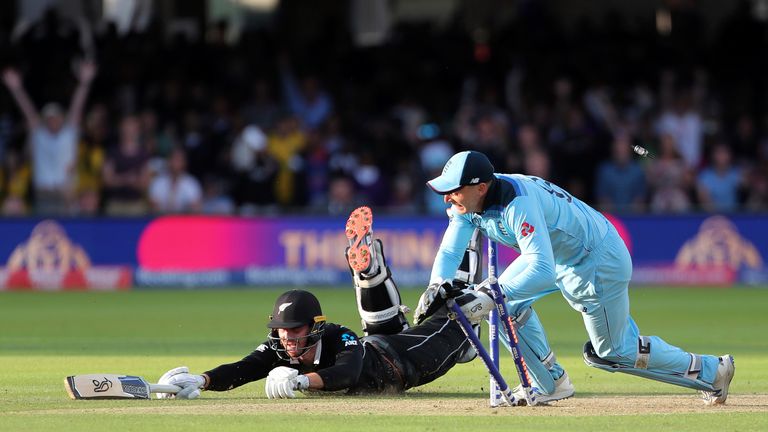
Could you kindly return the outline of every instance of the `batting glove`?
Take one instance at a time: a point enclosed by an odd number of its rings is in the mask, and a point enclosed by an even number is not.
[[[183,388],[176,395],[165,393],[158,394],[158,398],[194,399],[200,396],[200,390],[205,384],[205,379],[202,375],[188,374],[189,370],[186,366],[182,366],[170,370],[163,375],[158,381],[159,384],[166,384],[175,385]]]
[[[414,324],[417,325],[424,321],[443,305],[445,305],[445,299],[453,290],[452,280],[442,280],[440,281],[431,283],[421,296],[418,304],[414,311]]]
[[[281,366],[273,369],[266,378],[265,391],[269,399],[276,399],[295,398],[295,390],[304,390],[309,388],[309,379],[304,375],[299,375],[298,370],[287,367]]]

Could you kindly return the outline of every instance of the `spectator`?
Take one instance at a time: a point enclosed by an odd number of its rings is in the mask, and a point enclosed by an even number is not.
[[[689,91],[677,96],[671,109],[666,110],[661,116],[658,121],[657,130],[659,134],[667,134],[672,137],[679,153],[688,168],[697,169],[701,162],[701,157],[704,125],[701,115],[693,106],[693,98]]]
[[[303,77],[299,85],[296,80],[290,67],[286,56],[282,56],[280,60],[281,64],[280,73],[285,99],[288,107],[291,111],[300,121],[303,128],[310,129],[318,129],[332,113],[333,109],[333,103],[330,95],[321,88],[320,81],[315,75],[309,74]]]
[[[230,215],[235,213],[235,204],[232,198],[226,192],[225,182],[215,176],[207,176],[203,181],[202,213],[209,214]]]
[[[105,203],[105,210],[108,215],[121,216],[139,216],[147,213],[146,191],[150,178],[150,174],[147,154],[142,143],[139,119],[131,114],[121,118],[118,142],[108,155],[105,161],[103,171],[103,180]]]
[[[279,163],[267,150],[267,138],[258,126],[250,125],[243,129],[232,148],[232,165],[236,174],[234,195],[236,204],[241,208],[241,212],[248,214],[265,210],[269,211],[273,210],[276,204],[275,191],[275,185],[279,168]]]
[[[78,85],[73,95],[68,111],[65,113],[57,103],[48,102],[38,114],[23,85],[21,76],[15,69],[8,69],[3,74],[3,80],[24,115],[29,134],[28,138],[32,160],[32,174],[36,212],[43,214],[60,214],[68,212],[71,208],[74,185],[72,181],[75,170],[80,123],[90,85],[96,74],[96,64],[87,60],[80,63],[78,71]]]
[[[678,151],[673,136],[663,133],[660,138],[660,155],[649,163],[647,177],[650,188],[650,207],[653,212],[660,213],[678,213],[690,210],[691,206],[691,173]]]
[[[270,83],[265,78],[257,78],[252,85],[250,98],[242,109],[242,116],[248,124],[254,124],[267,129],[271,129],[274,125],[279,115],[279,108],[272,95]]]
[[[511,173],[524,172],[524,161],[528,154],[542,149],[539,130],[533,125],[529,123],[524,123],[519,126],[515,134],[516,140],[513,142],[512,151],[506,152],[505,169],[499,169],[499,172],[506,172]]]
[[[638,163],[632,157],[632,143],[629,136],[625,134],[620,134],[615,137],[612,147],[612,159],[599,165],[595,187],[595,196],[601,211],[626,213],[631,211],[636,212],[644,210],[645,191],[646,191],[645,173]]]
[[[711,212],[733,212],[739,208],[738,196],[739,190],[743,183],[744,177],[742,171],[732,163],[732,154],[730,148],[725,144],[717,144],[712,150],[711,164],[698,175],[697,190],[699,201],[705,210]]]
[[[307,147],[305,152],[306,166],[305,172],[306,178],[306,184],[309,206],[313,208],[323,207],[327,200],[327,196],[329,177],[329,161],[330,153],[326,145],[327,141],[325,135],[325,131],[316,130],[307,132]]]
[[[154,178],[149,187],[149,200],[153,211],[159,213],[196,213],[202,210],[202,190],[199,182],[186,171],[186,156],[182,147],[176,147],[171,152],[168,158],[168,168],[166,172]]]
[[[525,158],[523,168],[525,174],[539,177],[545,179],[550,178],[550,170],[551,162],[547,153],[542,150],[533,150],[525,155]]]
[[[334,216],[343,215],[347,213],[358,206],[358,201],[355,192],[355,186],[354,182],[351,178],[343,176],[338,176],[330,179],[329,189],[328,214]]]
[[[100,104],[93,107],[88,113],[85,120],[82,139],[78,147],[77,166],[77,213],[83,215],[96,215],[100,209],[100,199],[102,183],[102,176],[107,136],[109,131],[109,121],[107,108]]]
[[[299,121],[294,115],[286,115],[279,119],[275,129],[268,139],[268,151],[279,161],[279,171],[275,186],[277,202],[284,206],[296,205],[296,192],[297,184],[295,180],[298,173],[303,169],[304,163],[301,154],[306,146],[306,136],[300,127]]]
[[[29,193],[30,178],[31,176],[29,164],[23,160],[19,152],[11,149],[7,149],[2,166],[0,166],[0,195],[2,198],[2,214],[5,216],[20,216],[27,213],[27,197]]]

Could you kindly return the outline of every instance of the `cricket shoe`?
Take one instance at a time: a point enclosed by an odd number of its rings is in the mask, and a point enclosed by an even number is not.
[[[370,208],[365,205],[354,210],[350,215],[347,221],[345,234],[349,242],[349,247],[346,252],[348,263],[354,272],[361,273],[365,276],[375,274],[377,270],[377,261],[374,257],[375,249],[372,245],[372,225],[373,221],[372,212]]]
[[[719,363],[715,379],[713,383],[714,391],[703,391],[701,392],[705,405],[711,406],[725,403],[728,395],[729,386],[735,373],[735,365],[733,357],[729,353],[719,357]]]
[[[532,387],[531,391],[538,404],[542,404],[570,398],[575,394],[575,388],[571,382],[567,373],[565,371],[562,376],[555,380],[555,388],[552,394],[546,394],[542,392],[536,387]],[[513,389],[513,395],[518,406],[525,406],[527,403],[522,385],[519,385]]]

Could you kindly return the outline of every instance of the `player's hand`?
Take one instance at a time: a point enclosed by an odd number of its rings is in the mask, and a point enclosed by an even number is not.
[[[288,398],[295,398],[295,390],[306,390],[309,386],[309,379],[304,375],[299,375],[298,370],[288,367],[281,366],[273,369],[266,378],[265,391],[269,399]]]
[[[480,285],[474,290],[470,289],[464,290],[463,294],[455,298],[455,302],[461,309],[468,321],[473,324],[478,324],[495,306],[495,302],[487,288]]]
[[[417,325],[433,314],[438,309],[445,304],[445,299],[452,290],[452,282],[447,280],[442,280],[442,281],[431,283],[421,296],[418,304],[414,311],[414,324]]]
[[[205,384],[205,378],[201,375],[189,374],[189,369],[185,366],[181,366],[170,370],[163,375],[158,381],[159,384],[164,384],[175,385],[183,389],[175,395],[167,393],[159,393],[157,398],[167,398],[194,399],[200,396],[200,390]]]

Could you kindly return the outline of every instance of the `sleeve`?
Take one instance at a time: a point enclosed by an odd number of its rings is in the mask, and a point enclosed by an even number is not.
[[[201,186],[199,182],[194,176],[188,175],[186,179],[186,187],[189,201],[194,202],[198,202],[202,200],[202,190]]]
[[[162,196],[160,183],[163,177],[156,177],[152,179],[152,180],[149,186],[148,195],[149,200],[155,204],[159,204],[162,200]]]
[[[460,265],[467,247],[474,232],[475,228],[465,216],[453,214],[451,210],[450,221],[442,240],[433,265],[430,278],[430,284],[442,280],[448,280],[454,277]]]
[[[223,391],[230,390],[250,382],[265,378],[279,360],[275,351],[270,348],[268,343],[266,341],[260,345],[251,353],[239,361],[233,363],[221,365],[204,373],[209,376],[210,380],[207,390],[216,391]]]
[[[336,353],[334,365],[321,369],[316,372],[323,379],[323,390],[328,391],[333,391],[346,389],[352,387],[358,382],[363,366],[363,349],[361,343],[354,332],[348,329],[344,328],[332,339],[324,340],[324,343],[334,343],[333,349]]]
[[[303,97],[300,93],[296,79],[291,71],[286,68],[286,69],[281,70],[281,80],[284,96],[289,107],[294,114],[296,114],[304,111],[306,104]]]
[[[508,298],[514,299],[529,295],[552,287],[556,282],[554,255],[545,219],[540,205],[535,199],[529,196],[519,196],[513,200],[505,210],[505,222],[515,237],[520,249],[521,255],[518,259],[525,263],[524,268],[515,275],[511,281],[506,281],[503,288]]]

